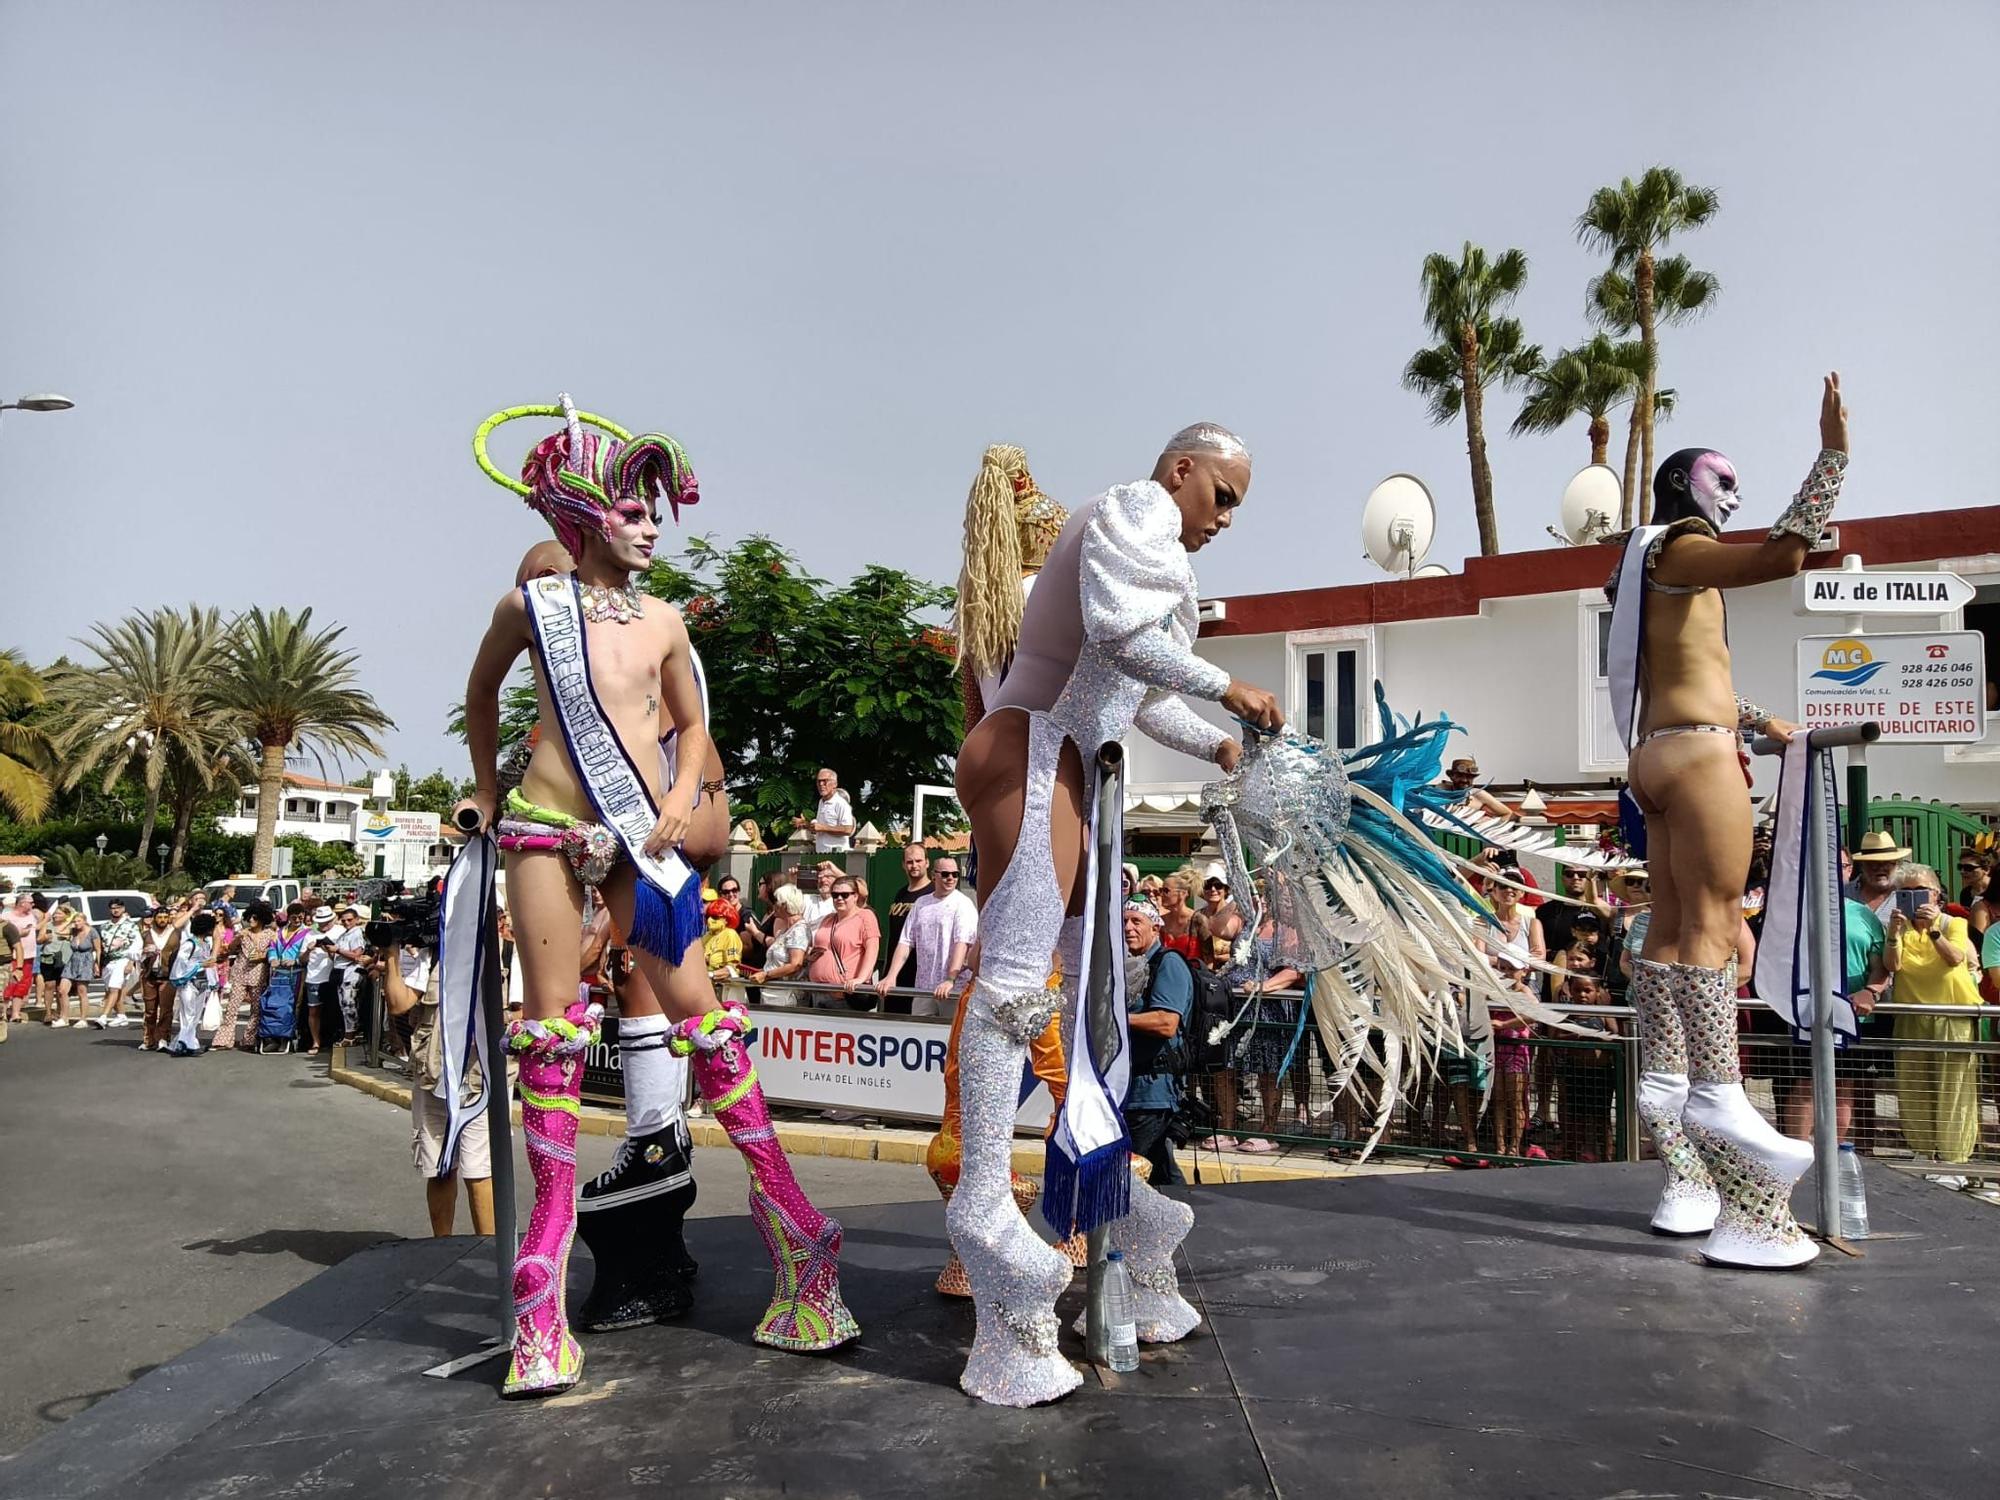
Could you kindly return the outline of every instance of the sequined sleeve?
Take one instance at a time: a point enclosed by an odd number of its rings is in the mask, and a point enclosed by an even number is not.
[[[1759,732],[1768,724],[1773,717],[1771,713],[1739,693],[1735,698],[1738,714],[1737,726],[1740,732]]]
[[[1831,515],[1843,481],[1849,455],[1838,450],[1822,449],[1798,494],[1773,526],[1769,534],[1772,541],[1788,534],[1802,539],[1810,546],[1818,542]]]
[[[1146,694],[1134,716],[1135,727],[1159,744],[1203,760],[1213,760],[1216,751],[1228,737],[1224,731],[1196,714],[1178,694],[1155,688]]]
[[[1116,487],[1092,503],[1082,543],[1080,596],[1083,630],[1126,675],[1147,685],[1218,701],[1229,686],[1229,674],[1198,657],[1174,629],[1175,618],[1185,609],[1192,620],[1195,578],[1180,540],[1181,513],[1164,488],[1148,480],[1136,484]]]

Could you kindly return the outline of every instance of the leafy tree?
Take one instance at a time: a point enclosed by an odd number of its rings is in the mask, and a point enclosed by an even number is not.
[[[293,854],[293,877],[306,882],[322,877],[357,878],[362,872],[362,862],[358,853],[347,845],[339,843],[319,843],[301,834],[288,834],[275,839],[275,845],[289,848]]]
[[[14,651],[0,651],[0,805],[22,822],[38,820],[48,808],[53,792],[50,775],[55,763],[54,749],[40,712],[48,694],[42,677]]]
[[[143,859],[150,844],[170,769],[177,767],[176,791],[192,817],[191,804],[213,780],[218,761],[226,761],[235,733],[230,716],[216,695],[225,631],[218,610],[191,605],[185,614],[169,607],[133,614],[114,625],[96,624],[84,644],[95,654],[96,663],[62,667],[53,674],[52,695],[66,722],[56,738],[64,783],[73,786],[93,775],[107,793],[130,771],[144,788],[144,803],[135,852]]]
[[[1467,241],[1457,261],[1437,252],[1425,258],[1421,273],[1426,325],[1438,342],[1413,356],[1403,372],[1403,386],[1427,399],[1433,423],[1444,424],[1464,414],[1474,504],[1483,556],[1497,554],[1500,546],[1484,423],[1484,394],[1489,385],[1509,386],[1527,379],[1541,364],[1540,349],[1527,343],[1519,320],[1499,315],[1523,289],[1527,270],[1526,255],[1512,248],[1490,261],[1485,250]]]
[[[394,725],[366,691],[354,685],[355,654],[339,647],[342,626],[312,631],[310,607],[296,616],[281,608],[269,612],[255,606],[235,622],[226,651],[219,696],[238,717],[246,735],[258,745],[258,820],[252,856],[253,872],[268,875],[287,752],[293,745],[338,753],[381,754],[373,735]]]
[[[73,881],[85,890],[128,889],[141,887],[156,874],[142,859],[120,852],[99,853],[94,849],[81,849],[71,843],[53,847],[43,856],[45,873]]]
[[[823,764],[835,767],[854,801],[857,819],[883,825],[909,808],[917,783],[950,782],[950,764],[963,732],[951,634],[921,617],[948,608],[954,591],[872,564],[841,588],[808,574],[777,542],[756,535],[724,552],[702,537],[688,542],[683,566],[658,558],[643,585],[648,592],[681,605],[711,689],[711,730],[721,753],[732,800],[760,820],[775,843],[789,837],[791,817],[812,811],[814,771]]]
[[[1654,467],[1654,401],[1659,363],[1657,325],[1680,323],[1703,312],[1719,293],[1719,283],[1711,273],[1697,271],[1680,255],[1663,261],[1657,254],[1674,236],[1706,225],[1720,208],[1717,190],[1688,184],[1676,169],[1655,165],[1635,183],[1630,177],[1596,191],[1575,226],[1581,242],[1610,256],[1610,269],[1591,283],[1587,299],[1594,316],[1616,332],[1638,331],[1647,356],[1643,393],[1634,406],[1625,465],[1624,490],[1637,520],[1643,524],[1650,511],[1650,494],[1640,488],[1642,481],[1649,487]]]

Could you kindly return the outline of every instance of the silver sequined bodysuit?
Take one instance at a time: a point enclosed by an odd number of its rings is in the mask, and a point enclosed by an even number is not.
[[[1026,607],[1014,659],[987,712],[1020,711],[1029,717],[1027,784],[1016,848],[1003,877],[982,902],[980,967],[961,1034],[962,1159],[960,1183],[946,1210],[949,1232],[972,1285],[977,1335],[960,1385],[979,1399],[1016,1407],[1051,1400],[1073,1389],[1079,1377],[1057,1349],[1056,1300],[1071,1270],[1028,1226],[1009,1189],[1011,1132],[1026,1042],[1045,1027],[1060,998],[1047,985],[1057,947],[1064,947],[1066,986],[1074,984],[1083,951],[1079,918],[1066,923],[1050,845],[1051,804],[1063,743],[1074,742],[1087,768],[1103,744],[1121,739],[1135,726],[1168,747],[1209,760],[1227,736],[1187,707],[1179,692],[1218,701],[1229,685],[1229,674],[1192,654],[1197,625],[1195,579],[1180,538],[1181,512],[1161,485],[1148,481],[1113,489],[1077,508],[1044,563]],[[1146,1337],[1179,1338],[1196,1319],[1173,1288],[1172,1252],[1193,1215],[1135,1182],[1129,1230],[1145,1253]]]

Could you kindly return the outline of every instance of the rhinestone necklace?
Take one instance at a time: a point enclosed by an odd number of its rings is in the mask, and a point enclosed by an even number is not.
[[[629,576],[622,586],[608,587],[579,582],[579,591],[585,619],[592,622],[612,622],[622,624],[641,617],[643,613],[642,596],[634,579]]]

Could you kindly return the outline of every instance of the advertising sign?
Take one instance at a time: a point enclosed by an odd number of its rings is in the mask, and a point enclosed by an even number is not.
[[[393,842],[419,843],[427,846],[436,843],[440,837],[440,817],[432,812],[357,810],[354,816],[356,848]]]
[[[1939,571],[1916,572],[1812,571],[1799,574],[1794,582],[1796,612],[1853,615],[1941,615],[1957,611],[1975,598],[1973,585],[1954,573]]]
[[[934,1123],[942,1117],[944,1065],[950,1030],[948,1021],[836,1010],[758,1007],[750,1008],[758,1032],[750,1046],[761,1086],[770,1103],[898,1117]],[[583,1085],[586,1096],[603,1101],[623,1099],[615,1018],[606,1017],[599,1042],[586,1052]],[[1051,1115],[1051,1100],[1039,1082],[1017,1117],[1020,1127],[1040,1129]]]
[[[1976,742],[1984,736],[1984,640],[1978,631],[1898,633],[1804,638],[1798,642],[1799,722],[1809,729],[1847,725],[1873,719],[1881,723],[1883,743],[1956,744]]]

